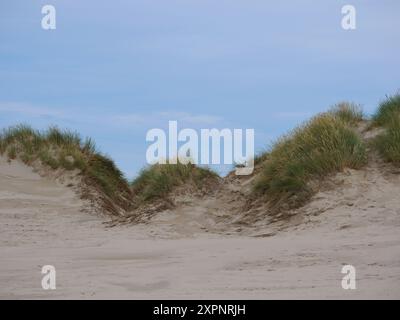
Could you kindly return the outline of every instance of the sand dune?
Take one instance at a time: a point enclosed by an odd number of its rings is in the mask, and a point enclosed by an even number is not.
[[[30,168],[17,161],[10,164],[2,157],[0,164],[0,299],[55,298],[101,299],[106,298],[138,299],[159,298],[165,299],[180,298],[198,299],[215,298],[267,299],[284,298],[379,298],[400,298],[400,199],[400,175],[395,173],[382,174],[379,168],[370,167],[359,171],[348,171],[337,176],[334,182],[341,186],[318,193],[300,215],[295,215],[285,223],[265,224],[261,222],[252,228],[226,229],[218,228],[218,214],[212,215],[212,200],[206,215],[203,203],[189,203],[178,212],[162,212],[146,224],[107,227],[103,217],[81,211],[86,205],[72,190],[59,182],[41,177]],[[41,289],[41,265],[55,265],[57,273],[57,289],[48,291]],[[341,266],[350,263],[357,269],[357,290],[344,290],[341,286]]]

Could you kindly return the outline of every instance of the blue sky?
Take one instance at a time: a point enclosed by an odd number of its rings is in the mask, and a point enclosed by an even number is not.
[[[382,98],[400,89],[400,4],[398,0],[299,1],[235,0],[157,0],[108,1],[48,0],[44,1],[2,0],[0,4],[0,128],[23,122],[42,129],[52,124],[78,131],[84,136],[92,136],[101,150],[112,157],[130,179],[145,165],[146,133],[151,128],[166,127],[169,120],[177,120],[181,128],[254,128],[256,133],[256,151],[266,147],[277,137],[314,114],[341,100],[350,100],[362,104],[367,112],[372,112]],[[341,28],[341,7],[346,4],[355,5],[357,12],[357,30],[346,31]],[[46,31],[41,28],[41,7],[46,4],[53,4],[57,11],[57,30]]]

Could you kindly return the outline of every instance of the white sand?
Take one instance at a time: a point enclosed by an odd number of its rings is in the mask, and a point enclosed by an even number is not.
[[[150,225],[107,227],[103,224],[104,218],[79,211],[83,203],[66,187],[33,173],[31,169],[17,162],[10,164],[0,157],[0,299],[55,298],[67,299],[114,298],[130,299],[171,298],[193,299],[232,298],[248,299],[305,298],[329,299],[366,298],[400,298],[400,174],[395,174],[385,177],[374,167],[337,176],[343,181],[340,188],[315,195],[314,201],[288,223],[284,230],[260,224],[257,230],[243,230],[242,234],[220,235],[206,233],[202,227],[212,224],[212,218],[206,214],[202,222],[201,208],[194,207],[170,218],[164,213],[154,218]],[[57,272],[57,290],[46,291],[41,288],[41,265],[55,265]],[[343,290],[341,286],[341,266],[350,263],[357,269],[357,290]],[[269,237],[249,237],[248,234],[269,234],[271,230],[277,234]]]

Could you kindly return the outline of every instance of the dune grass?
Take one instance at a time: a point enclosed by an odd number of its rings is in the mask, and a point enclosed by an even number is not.
[[[400,167],[400,113],[399,115],[394,116],[390,121],[386,123],[386,131],[376,137],[373,144],[383,157],[386,161],[391,162]]]
[[[366,149],[361,139],[353,129],[347,123],[353,123],[356,119],[360,119],[360,114],[352,109],[345,110],[340,106],[338,115],[333,111],[315,117],[286,136],[273,145],[264,165],[260,175],[256,181],[254,189],[255,193],[267,195],[272,204],[279,204],[290,198],[293,200],[293,206],[301,205],[312,193],[309,182],[314,179],[320,179],[332,173],[341,171],[345,168],[359,168],[366,163]]]
[[[391,162],[400,167],[400,94],[389,97],[380,104],[378,110],[372,117],[374,125],[383,127],[385,130],[375,138],[372,144],[375,148],[383,157],[386,161]]]
[[[395,94],[395,95],[387,97],[387,99],[381,102],[376,113],[373,115],[372,120],[374,125],[379,126],[387,126],[387,125],[391,126],[392,124],[392,119],[395,117],[400,114],[400,94]]]
[[[71,170],[78,169],[82,175],[86,184],[92,186],[112,200],[116,204],[125,210],[129,209],[131,193],[128,183],[121,172],[110,158],[97,151],[95,145],[91,139],[87,139],[83,141],[77,133],[52,127],[45,131],[40,132],[26,125],[19,125],[4,130],[0,135],[0,153],[5,155],[12,159],[19,158],[28,165],[38,161],[54,170],[58,169]]]
[[[217,174],[208,169],[199,167],[192,164],[177,164],[153,165],[143,170],[138,177],[130,185],[110,158],[97,151],[95,145],[91,139],[82,140],[80,136],[76,133],[52,127],[45,131],[37,131],[26,125],[20,125],[3,130],[0,136],[0,153],[11,159],[18,158],[30,166],[38,161],[42,164],[54,170],[60,169],[68,171],[78,169],[83,177],[85,184],[99,190],[109,198],[102,198],[104,207],[112,211],[115,204],[127,211],[133,209],[134,204],[138,204],[159,198],[164,200],[173,189],[186,183],[191,183],[200,189],[211,179],[217,179]]]
[[[358,123],[364,119],[364,115],[361,106],[358,105],[353,103],[347,102],[340,102],[332,107],[328,112],[341,120],[346,123],[353,126],[358,124]]]
[[[209,169],[196,166],[190,163],[184,164],[178,162],[177,164],[156,164],[142,170],[137,178],[132,182],[131,187],[137,203],[138,204],[144,203],[154,199],[165,199],[175,188],[188,183],[192,183],[199,188],[206,186],[207,182],[217,179],[218,175]]]
[[[91,139],[82,140],[78,134],[53,127],[41,132],[35,130],[28,126],[21,125],[4,130],[0,135],[0,152],[12,159],[18,158],[28,164],[38,161],[53,169],[73,170],[78,169],[83,176],[86,184],[95,187],[108,197],[107,206],[112,206],[114,202],[126,210],[134,209],[142,204],[161,199],[167,199],[176,188],[188,185],[188,190],[193,186],[199,189],[210,188],[210,182],[218,180],[217,174],[208,169],[189,164],[174,164],[152,165],[142,170],[137,178],[129,184],[111,159],[97,151],[94,143]],[[316,116],[277,141],[271,148],[255,157],[255,163],[258,168],[254,185],[253,196],[267,196],[268,202],[277,207],[284,203],[294,207],[301,205],[315,192],[314,184],[328,175],[341,171],[345,168],[361,168],[367,161],[366,146],[354,128],[365,118],[359,105],[342,101],[327,112]],[[381,103],[377,112],[372,118],[373,124],[386,127],[385,132],[376,138],[375,145],[386,160],[400,164],[400,95],[394,95]]]

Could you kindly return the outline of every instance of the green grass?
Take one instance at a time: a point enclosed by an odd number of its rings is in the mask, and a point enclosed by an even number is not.
[[[381,134],[376,137],[373,144],[374,144],[376,148],[384,158],[386,161],[394,163],[395,165],[400,166],[400,113],[394,117],[390,121],[386,123],[386,128],[385,132]]]
[[[350,125],[355,125],[361,121],[363,120],[364,116],[362,109],[359,105],[352,103],[346,102],[342,102],[335,105],[330,109],[329,113],[330,113],[344,122]]]
[[[373,140],[372,145],[382,156],[386,161],[394,163],[395,165],[400,166],[400,94],[395,94],[397,95],[390,96],[385,100],[381,102],[376,113],[372,116],[373,125],[382,127],[384,128],[384,132],[380,134]]]
[[[374,125],[379,126],[384,126],[391,125],[392,119],[398,115],[400,114],[400,94],[398,94],[391,96],[387,97],[387,99],[381,102],[376,113],[373,115],[372,120]]]
[[[308,183],[314,179],[320,179],[332,173],[341,171],[345,168],[359,168],[366,163],[366,149],[360,137],[348,125],[348,114],[343,121],[341,117],[330,112],[315,117],[308,122],[296,129],[290,134],[282,138],[274,145],[265,161],[260,175],[256,181],[254,189],[255,193],[267,195],[272,204],[279,204],[291,198],[293,202],[292,206],[300,206],[313,192]]]
[[[12,159],[19,158],[27,164],[31,164],[36,161],[38,161],[52,169],[62,169],[68,171],[78,169],[83,177],[83,181],[94,188],[101,193],[103,202],[107,200],[107,204],[108,209],[116,211],[117,209],[111,205],[109,200],[124,210],[128,210],[132,204],[131,198],[132,194],[128,183],[121,172],[111,159],[97,151],[92,139],[87,139],[83,141],[77,133],[52,127],[45,131],[40,132],[25,125],[19,125],[4,130],[0,135],[0,153],[5,155]]]
[[[138,177],[131,184],[136,201],[139,204],[158,198],[164,199],[177,187],[189,182],[200,188],[207,183],[210,179],[215,180],[217,179],[217,174],[208,169],[199,167],[192,164],[182,164],[178,162],[178,164],[156,164],[142,170]]]
[[[60,169],[70,171],[78,168],[86,185],[91,186],[106,196],[101,199],[104,207],[114,212],[113,203],[127,211],[132,209],[134,204],[138,204],[159,198],[165,198],[176,187],[189,182],[200,189],[207,184],[208,179],[217,179],[217,175],[208,169],[198,167],[191,164],[177,164],[155,165],[143,170],[138,178],[133,181],[131,185],[127,182],[122,173],[111,159],[97,151],[94,142],[90,139],[82,140],[80,136],[76,133],[52,127],[45,131],[37,131],[26,125],[21,125],[5,129],[0,135],[0,153],[5,155],[12,159],[18,158],[28,164],[33,164],[36,160],[54,170]]]
[[[376,126],[380,126],[384,128],[384,132],[378,135],[373,141],[373,145],[383,157],[386,161],[391,162],[400,167],[400,94],[389,97],[380,104],[378,109],[373,118],[373,122]]]
[[[130,185],[110,158],[98,152],[94,143],[91,139],[82,140],[78,134],[53,127],[40,132],[24,124],[4,130],[0,135],[0,153],[12,159],[18,158],[29,165],[37,161],[53,169],[59,169],[68,171],[78,169],[86,185],[92,186],[104,193],[103,202],[105,208],[113,207],[113,202],[125,210],[135,209],[142,204],[161,199],[166,200],[175,189],[182,186],[188,186],[188,190],[207,188],[212,188],[212,181],[217,181],[218,176],[208,169],[189,164],[170,164],[150,166],[142,170],[137,178]],[[358,123],[365,119],[361,107],[353,103],[343,102],[332,107],[328,112],[318,115],[280,139],[269,149],[255,157],[257,172],[253,195],[264,196],[276,209],[284,204],[294,207],[302,205],[315,191],[314,186],[325,177],[348,168],[358,169],[367,163],[366,146],[355,130]],[[385,131],[374,140],[373,144],[386,160],[400,165],[400,94],[388,98],[382,102],[372,120],[373,125],[385,127]]]

